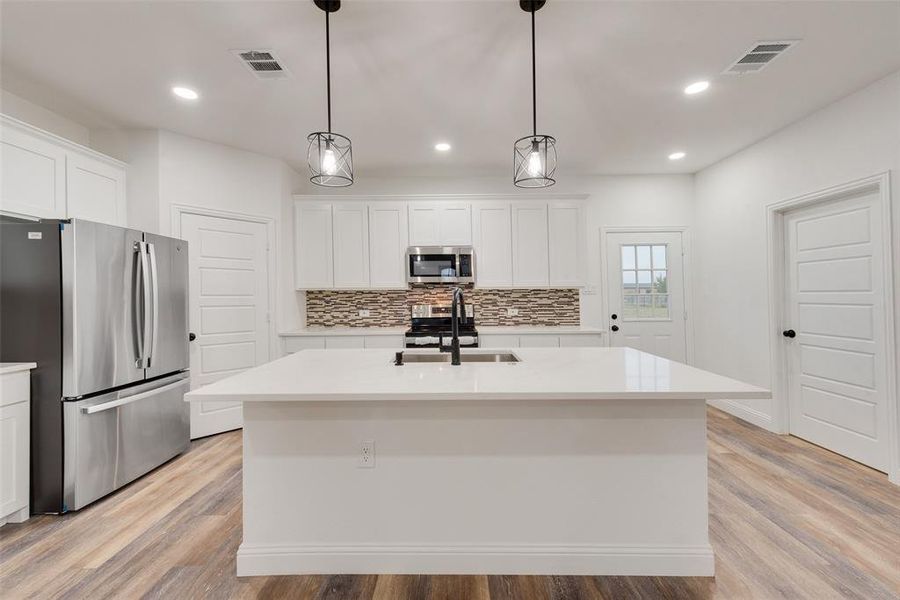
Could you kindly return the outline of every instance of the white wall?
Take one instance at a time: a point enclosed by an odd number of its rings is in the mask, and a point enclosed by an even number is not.
[[[698,173],[695,182],[694,220],[695,228],[694,296],[695,300],[695,365],[765,387],[772,387],[769,345],[770,336],[780,335],[781,324],[772,322],[768,313],[766,205],[887,171],[892,171],[893,249],[895,298],[900,299],[900,174],[900,71],[788,127],[766,139]],[[732,412],[774,430],[772,400],[747,400],[730,406]],[[895,336],[900,341],[900,319]]]
[[[90,141],[89,128],[84,125],[10,92],[0,89],[0,112],[77,143],[88,146]]]
[[[300,193],[327,196],[356,195],[386,195],[398,197],[405,195],[443,195],[460,197],[465,195],[516,194],[524,199],[563,194],[587,194],[588,276],[587,286],[581,296],[582,323],[587,325],[608,326],[601,303],[600,238],[600,227],[640,227],[657,226],[690,227],[692,214],[693,175],[609,176],[561,176],[555,186],[547,190],[521,190],[513,186],[510,178],[460,177],[452,178],[430,177],[381,178],[362,175],[357,177],[354,185],[347,188],[323,188],[305,183]]]

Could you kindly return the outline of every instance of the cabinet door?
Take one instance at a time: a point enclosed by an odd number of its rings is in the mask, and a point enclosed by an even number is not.
[[[409,245],[414,246],[433,246],[441,244],[440,235],[439,219],[440,217],[437,205],[433,203],[422,203],[414,202],[409,205]]]
[[[524,348],[553,347],[560,347],[560,340],[558,335],[542,334],[530,334],[520,336],[520,346]]]
[[[409,244],[413,246],[434,246],[441,245],[448,246],[452,245],[465,246],[472,244],[472,232],[471,207],[469,203],[462,202],[444,201],[435,202],[426,201],[409,203]]]
[[[329,336],[325,338],[325,349],[361,349],[365,347],[365,338],[362,336]]]
[[[86,155],[69,152],[66,165],[67,213],[68,218],[80,218],[88,220],[122,226],[126,225],[126,201],[125,192],[126,176],[124,168]]]
[[[23,130],[12,124],[4,121],[0,126],[0,209],[23,215],[42,218],[66,218],[66,183],[65,178],[66,152],[63,148]]]
[[[408,227],[407,208],[404,203],[374,203],[369,205],[369,240],[370,288],[406,288],[405,254],[408,246]]]
[[[512,204],[512,215],[513,233],[512,237],[513,257],[513,287],[546,287],[549,282],[547,204],[543,203],[522,202]]]
[[[471,208],[468,203],[445,202],[440,204],[439,217],[440,244],[451,246],[466,246],[472,244],[472,231]]]
[[[496,334],[491,334],[487,335],[479,335],[479,347],[483,348],[498,349],[519,347],[520,343],[520,337],[516,335]]]
[[[297,289],[329,289],[334,287],[333,270],[332,226],[332,204],[297,201],[295,205],[295,285]]]
[[[560,347],[600,347],[604,346],[602,334],[570,334],[559,336]]]
[[[0,518],[29,506],[29,401],[24,401],[6,406],[0,407]],[[24,376],[28,378],[29,374],[25,371]]]
[[[284,354],[289,354],[308,349],[325,349],[325,338],[318,336],[292,336],[283,338],[283,348]]]
[[[364,343],[366,349],[391,349],[400,350],[404,348],[404,337],[401,335],[379,335],[377,336],[365,336]]]
[[[583,285],[585,255],[584,210],[580,203],[550,203],[548,207],[549,259],[549,285],[559,287],[578,287]]]
[[[333,260],[334,266],[333,279],[335,288],[363,289],[369,287],[369,250],[367,206],[359,201],[349,203],[334,203],[333,208]]]
[[[510,287],[513,283],[512,270],[512,252],[510,203],[478,203],[473,206],[473,238],[475,251],[476,275],[476,286],[484,288]]]

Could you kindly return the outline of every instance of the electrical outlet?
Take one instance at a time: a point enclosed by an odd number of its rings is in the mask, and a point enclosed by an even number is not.
[[[360,453],[358,457],[358,468],[375,468],[375,454],[374,441],[363,441],[360,446]]]
[[[512,317],[518,316],[519,312],[518,308],[507,308],[507,316]]]
[[[370,317],[370,310],[368,309],[360,309],[358,312],[359,317],[367,318]]]

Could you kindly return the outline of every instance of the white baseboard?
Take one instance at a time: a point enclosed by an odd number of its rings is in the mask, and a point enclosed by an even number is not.
[[[708,404],[760,427],[772,432],[777,433],[774,427],[774,421],[772,416],[748,407],[733,400],[725,399],[718,399],[714,400],[708,400]]]
[[[354,546],[276,545],[259,545],[241,544],[237,554],[237,576],[305,574],[449,574],[472,575],[497,574],[551,575],[715,576],[713,548],[709,545],[680,547],[584,545],[572,546],[523,545],[519,546],[486,546],[476,545],[452,546],[358,545]]]

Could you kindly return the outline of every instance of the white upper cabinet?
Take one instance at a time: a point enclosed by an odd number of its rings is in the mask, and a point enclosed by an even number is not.
[[[406,203],[379,202],[368,205],[369,225],[369,240],[370,288],[403,288],[407,287],[405,263],[408,244],[408,220]]]
[[[549,262],[549,285],[556,287],[578,287],[584,284],[585,259],[585,245],[584,208],[581,203],[571,202],[559,202],[548,204]]]
[[[470,204],[465,202],[441,201],[434,202],[426,201],[410,203],[409,208],[409,244],[413,246],[434,246],[445,245],[466,246],[472,244],[472,231],[471,208]]]
[[[513,283],[514,287],[545,287],[549,285],[548,216],[547,202],[517,202],[512,204],[512,221]]]
[[[329,289],[334,288],[332,242],[332,205],[328,203],[311,202],[299,200],[295,202],[295,285],[297,289]]]
[[[472,206],[473,222],[473,243],[475,250],[476,286],[495,288],[513,286],[512,232],[510,202],[478,202]]]
[[[0,206],[4,211],[41,218],[66,218],[66,148],[33,133],[28,129],[18,126],[15,122],[4,119],[0,126]]]
[[[122,226],[126,225],[125,171],[120,167],[95,157],[71,152],[67,158],[66,175],[67,203],[67,213],[69,217],[78,217],[93,221]]]
[[[78,218],[124,226],[126,225],[126,164],[7,116],[2,116],[0,123],[0,210],[26,216],[44,218]]]
[[[369,232],[367,204],[358,202],[347,202],[333,204],[333,279],[335,288],[356,289],[367,288],[369,284]]]

